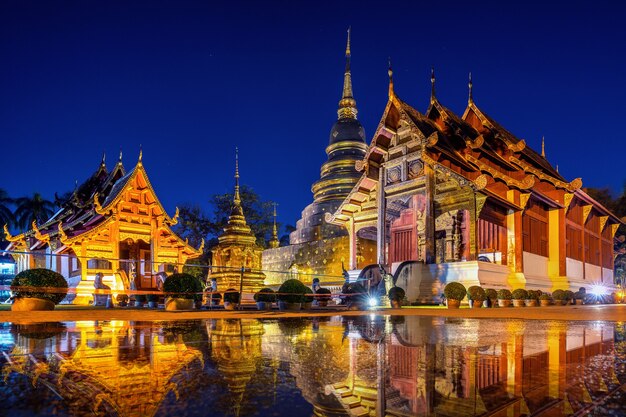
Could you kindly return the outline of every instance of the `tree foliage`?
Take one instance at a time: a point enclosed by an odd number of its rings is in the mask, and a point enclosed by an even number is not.
[[[21,230],[27,230],[34,219],[39,224],[41,224],[49,219],[55,212],[55,207],[54,203],[46,199],[39,193],[35,192],[31,197],[22,197],[15,200],[16,209],[14,214],[16,221],[16,226]]]

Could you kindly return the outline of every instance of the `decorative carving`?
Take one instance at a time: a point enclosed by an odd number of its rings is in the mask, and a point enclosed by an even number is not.
[[[333,219],[333,214],[329,212],[326,212],[324,215],[324,219],[326,223],[332,223]]]
[[[415,178],[419,176],[423,173],[424,166],[423,162],[418,159],[414,160],[413,160],[408,163],[408,177],[411,179]]]
[[[7,224],[4,224],[3,228],[5,236],[5,239],[10,242],[16,242],[23,239],[23,234],[15,236],[11,235],[8,229],[8,228]]]
[[[556,187],[562,188],[567,190],[571,192],[581,188],[582,186],[582,180],[579,178],[577,178],[572,181],[568,183],[555,178],[534,167],[530,164],[519,159],[513,156],[509,156],[508,160],[522,169],[526,172],[530,173],[540,179],[551,183]]]
[[[471,139],[466,139],[466,141],[465,141],[467,146],[473,149],[477,149],[481,147],[484,143],[484,137],[481,135],[477,137],[472,141]]]
[[[393,184],[401,181],[401,168],[400,166],[396,166],[387,170],[387,178],[386,180],[387,184]]]
[[[513,178],[499,171],[484,163],[475,157],[467,153],[466,157],[467,161],[475,165],[478,170],[488,173],[491,177],[495,179],[499,179],[505,182],[508,186],[512,186],[516,187],[520,189],[528,189],[533,187],[535,183],[535,177],[532,175],[528,175],[524,177],[521,181]]]
[[[486,202],[487,196],[482,194],[477,193],[475,196],[476,202],[476,217],[478,218]]]
[[[600,232],[602,232],[608,220],[608,216],[601,216],[599,217],[600,227]]]
[[[508,149],[514,152],[521,152],[526,147],[526,143],[523,139],[516,143],[508,143],[507,145]]]
[[[201,243],[198,249],[196,250],[200,253],[203,253],[205,245],[205,241],[204,238],[202,238]]]
[[[593,206],[591,205],[586,205],[582,207],[583,211],[583,224],[586,223],[587,220],[591,212],[591,210]]]
[[[436,145],[439,139],[438,134],[435,130],[426,140],[426,141],[425,145],[428,147],[432,147]]]
[[[63,229],[62,225],[62,221],[60,221],[58,225],[58,231],[60,240],[63,244],[67,245],[68,243],[68,237]]]
[[[531,195],[530,193],[521,193],[520,196],[520,207],[523,209],[525,209]]]
[[[173,226],[177,224],[178,224],[179,214],[179,209],[180,208],[176,207],[175,213],[173,217],[171,217],[171,220],[167,222],[169,225]]]
[[[582,188],[583,183],[581,178],[576,178],[569,183],[570,189],[572,191],[578,190],[578,189]]]
[[[488,176],[485,174],[480,174],[472,183],[476,186],[476,190],[480,190],[485,188],[487,186],[488,182]]]
[[[95,192],[97,193],[94,193],[93,202],[95,211],[99,214],[104,215],[106,212],[103,210],[101,205],[99,201],[99,193]]]
[[[141,240],[147,243],[150,243],[150,236],[149,234],[145,234],[129,232],[120,232],[119,235],[119,240],[122,241],[131,240],[134,242]]]
[[[50,236],[46,234],[46,235],[41,234],[40,230],[38,228],[35,220],[33,220],[32,225],[32,230],[33,228],[35,238],[44,243],[48,243],[50,240]]]
[[[619,227],[619,223],[615,223],[610,225],[612,229],[611,231],[612,233],[612,237],[614,238]]]
[[[564,196],[563,201],[563,205],[566,207],[564,208],[568,208],[570,204],[573,199],[574,195],[573,193],[565,193]]]

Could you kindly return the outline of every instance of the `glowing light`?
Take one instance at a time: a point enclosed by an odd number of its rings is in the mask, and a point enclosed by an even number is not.
[[[595,284],[591,286],[590,293],[596,296],[600,296],[607,295],[608,293],[608,288],[601,284]]]
[[[376,297],[370,297],[368,300],[368,305],[371,307],[376,307],[378,304],[378,298]]]

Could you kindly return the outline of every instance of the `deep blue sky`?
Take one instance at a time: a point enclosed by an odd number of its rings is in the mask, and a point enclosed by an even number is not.
[[[354,93],[369,142],[387,101],[387,56],[392,56],[396,93],[423,113],[428,105],[431,65],[437,73],[437,96],[443,104],[462,115],[467,99],[467,73],[473,72],[475,101],[482,109],[538,151],[544,134],[548,158],[568,180],[581,176],[585,186],[608,187],[620,192],[626,176],[624,165],[626,99],[626,7],[601,1],[569,2],[434,2],[262,1],[245,3],[234,1],[47,1],[1,0],[0,5],[0,137],[3,159],[0,186],[16,197],[39,191],[47,197],[73,189],[75,178],[82,182],[97,168],[103,150],[111,167],[122,147],[126,169],[133,168],[142,144],[144,164],[163,204],[172,214],[176,205],[187,202],[206,206],[210,195],[231,190],[235,145],[240,149],[241,180],[265,198],[279,202],[279,221],[293,224],[312,197],[309,186],[317,179],[341,94],[346,28],[352,25],[352,66]]]

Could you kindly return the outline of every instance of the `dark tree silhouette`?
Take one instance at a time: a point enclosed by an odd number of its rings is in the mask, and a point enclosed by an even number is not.
[[[16,208],[15,212],[16,224],[19,229],[24,231],[28,229],[33,220],[37,220],[37,224],[41,224],[50,218],[55,212],[55,207],[54,203],[43,198],[41,194],[36,192],[30,197],[22,197],[15,200],[15,204]]]

